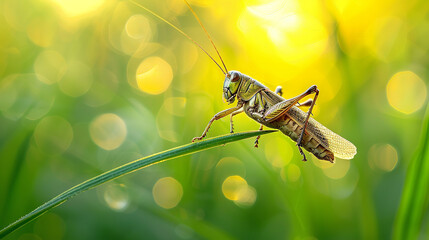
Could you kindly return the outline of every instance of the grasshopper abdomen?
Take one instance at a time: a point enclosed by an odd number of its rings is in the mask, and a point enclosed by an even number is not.
[[[325,160],[333,162],[334,158],[334,154],[326,148],[313,136],[305,132],[301,143],[304,148],[315,156],[319,159]],[[302,131],[302,127],[296,122],[289,117],[290,116],[285,115],[281,121],[279,129],[286,135],[290,137],[293,141],[297,142],[298,138]]]

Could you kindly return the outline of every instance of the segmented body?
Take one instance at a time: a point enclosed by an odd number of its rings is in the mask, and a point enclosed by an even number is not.
[[[268,127],[278,129],[288,136],[294,141],[297,141],[302,130],[307,113],[294,106],[280,117],[273,120],[267,120],[263,117],[267,109],[276,104],[285,100],[284,98],[274,93],[257,81],[243,74],[242,78],[243,82],[239,90],[238,97],[244,104],[243,109],[248,116],[260,123]],[[310,118],[308,123],[301,143],[304,148],[318,158],[327,161],[333,162],[335,156],[346,159],[352,158],[356,152],[355,146],[351,143],[322,125],[312,118]]]

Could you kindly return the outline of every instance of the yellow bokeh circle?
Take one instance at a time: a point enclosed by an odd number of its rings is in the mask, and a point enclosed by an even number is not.
[[[392,145],[388,144],[375,144],[369,149],[368,158],[368,160],[369,164],[372,169],[379,169],[388,172],[393,171],[396,166],[398,162],[398,153],[397,151]]]
[[[325,175],[330,178],[333,179],[340,179],[347,175],[348,172],[350,168],[350,162],[349,160],[337,159],[336,160],[335,164],[331,164],[331,167],[322,169]]]
[[[228,176],[224,181],[222,185],[222,191],[225,197],[226,198],[234,202],[237,206],[244,207],[251,207],[255,202],[257,198],[257,193],[255,188],[249,185],[245,179],[240,176],[236,175]]]
[[[234,201],[235,204],[241,207],[251,207],[255,202],[257,198],[257,193],[255,188],[249,185],[245,188],[243,188],[238,191],[238,199]]]
[[[142,91],[151,94],[160,94],[167,90],[171,83],[173,78],[173,72],[170,64],[163,59],[155,56],[156,57],[149,57],[142,61],[138,67],[136,71],[136,79],[138,88]]]
[[[90,131],[90,135],[94,143],[100,147],[106,150],[112,150],[118,148],[124,141],[127,135],[127,130],[125,122],[118,116],[115,114],[110,113],[104,114],[99,116],[91,122],[89,130]]]
[[[227,199],[235,201],[240,199],[241,194],[246,190],[248,186],[247,181],[240,176],[236,175],[233,175],[226,178],[222,185],[222,191],[224,195]]]
[[[143,15],[138,14],[131,16],[127,21],[125,27],[126,32],[129,37],[136,39],[141,39],[143,38],[151,35],[149,22],[146,17],[143,16]]]
[[[176,207],[179,203],[180,202],[183,195],[183,189],[181,184],[175,179],[171,177],[165,177],[158,180],[153,187],[152,191],[153,197],[157,205],[161,207],[166,209],[170,209]]]
[[[386,89],[388,102],[395,109],[401,112],[406,114],[410,114],[416,111],[422,107],[426,100],[427,92],[426,86],[422,79],[414,73],[410,71],[402,71],[404,72],[399,72],[392,76],[387,85]]]
[[[291,182],[295,182],[299,180],[301,175],[301,173],[300,169],[297,165],[292,163],[293,164],[289,164],[289,166],[287,168],[287,179]]]

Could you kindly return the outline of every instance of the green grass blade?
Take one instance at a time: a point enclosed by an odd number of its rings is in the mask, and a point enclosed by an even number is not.
[[[10,209],[9,205],[13,199],[14,190],[17,184],[17,179],[18,179],[24,165],[25,165],[25,161],[32,136],[32,132],[24,131],[13,137],[4,147],[0,146],[0,152],[2,152],[0,159],[8,158],[8,153],[16,151],[16,155],[12,165],[10,166],[5,166],[4,172],[7,176],[7,178],[2,178],[6,181],[2,183],[4,187],[0,192],[0,195],[4,196],[0,201],[0,215],[3,219],[0,218],[0,224],[5,224],[8,222],[4,222],[10,213]]]
[[[421,134],[420,143],[416,154],[409,166],[403,191],[400,205],[396,219],[393,235],[394,239],[398,240],[405,239],[417,239],[421,228],[422,215],[426,213],[425,208],[425,202],[428,196],[429,190],[429,112],[429,106],[428,104],[424,119]]]
[[[161,152],[139,159],[103,173],[97,176],[75,186],[69,189],[45,203],[6,227],[0,231],[0,238],[4,237],[15,230],[21,227],[27,223],[35,219],[54,207],[58,206],[74,196],[80,193],[106,182],[140,169],[167,160],[194,153],[228,143],[248,138],[275,132],[275,130],[268,130],[264,131],[254,131],[221,136],[194,143],[188,144]]]

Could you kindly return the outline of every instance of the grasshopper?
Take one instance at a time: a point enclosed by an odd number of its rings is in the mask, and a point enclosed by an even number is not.
[[[201,136],[193,138],[192,141],[201,140],[206,136],[209,129],[213,122],[230,115],[230,132],[233,133],[233,116],[244,112],[251,118],[261,124],[259,130],[262,130],[264,126],[271,128],[278,129],[297,143],[298,149],[303,158],[303,161],[308,161],[302,147],[319,159],[328,161],[333,163],[335,157],[346,159],[352,159],[357,152],[356,148],[352,143],[333,132],[318,122],[310,116],[319,94],[319,90],[315,84],[298,96],[288,99],[282,98],[282,89],[279,85],[274,92],[256,80],[238,71],[228,71],[224,62],[212,39],[199,18],[195,12],[186,0],[184,1],[204,31],[218,55],[223,65],[223,68],[216,62],[212,56],[195,41],[180,29],[160,16],[136,2],[132,0],[129,0],[171,26],[194,43],[217,65],[225,76],[223,87],[223,96],[227,103],[231,104],[237,99],[237,106],[222,111],[214,115],[206,127]],[[303,98],[314,93],[314,98],[301,103],[299,103]],[[255,139],[255,147],[258,147],[260,136]],[[302,107],[309,107],[307,113],[301,110]]]
[[[233,133],[233,116],[238,114],[244,112],[251,118],[261,124],[259,130],[263,130],[263,126],[278,129],[297,143],[298,150],[303,157],[303,161],[307,161],[301,146],[318,158],[322,160],[333,162],[335,156],[344,159],[352,159],[356,152],[356,147],[350,142],[330,130],[312,118],[310,116],[319,93],[317,86],[313,85],[303,93],[291,99],[285,99],[281,96],[282,88],[278,86],[275,92],[273,92],[256,80],[248,76],[237,71],[229,71],[225,78],[223,89],[223,96],[229,104],[233,103],[237,97],[237,104],[236,106],[217,113],[209,122],[203,133],[200,137],[195,137],[192,141],[204,139],[212,123],[216,120],[231,115],[230,119],[231,133]],[[314,98],[299,105],[300,100],[315,92]],[[309,106],[308,113],[304,112],[299,108]],[[260,136],[255,139],[255,147],[257,147]]]

